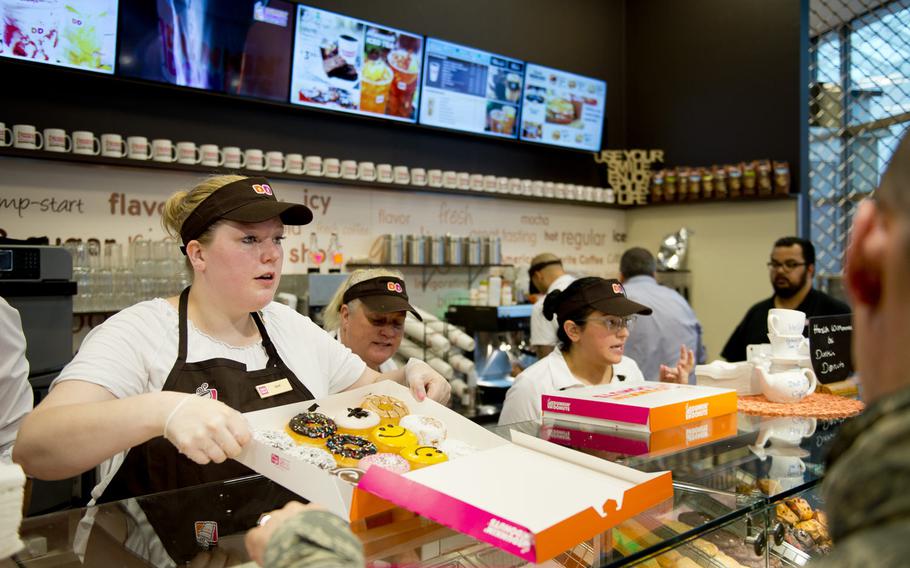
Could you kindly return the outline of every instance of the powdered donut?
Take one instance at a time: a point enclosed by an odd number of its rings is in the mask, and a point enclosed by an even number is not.
[[[255,440],[279,450],[289,450],[297,445],[293,439],[285,432],[276,430],[265,430],[261,431],[254,431],[253,436]]]
[[[330,453],[323,449],[309,445],[296,445],[286,452],[291,457],[314,465],[324,470],[332,470],[337,466],[336,461]]]
[[[400,455],[389,453],[377,453],[360,459],[359,467],[365,471],[368,471],[370,467],[375,465],[377,467],[401,474],[408,472],[411,468],[406,459]]]
[[[399,425],[413,432],[418,437],[419,445],[427,445],[437,447],[440,443],[446,439],[447,432],[445,426],[441,420],[431,416],[411,414],[400,419]]]
[[[437,447],[448,455],[449,459],[453,460],[462,457],[478,452],[479,449],[465,442],[455,439],[446,439],[440,443]]]

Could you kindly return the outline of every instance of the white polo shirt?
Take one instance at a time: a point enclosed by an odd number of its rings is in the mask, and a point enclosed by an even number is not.
[[[543,394],[553,394],[566,389],[590,386],[573,375],[564,359],[562,351],[557,348],[548,355],[526,369],[516,377],[515,383],[507,392],[499,421],[500,425],[541,419],[541,399]],[[632,359],[624,356],[619,363],[613,366],[613,378],[611,383],[621,381],[625,384],[645,383],[645,380],[636,362]]]
[[[545,296],[538,299],[533,306],[530,323],[530,342],[532,346],[555,346],[557,343],[557,334],[558,324],[556,316],[551,320],[547,320],[542,313]],[[563,274],[550,285],[547,290],[547,294],[557,290],[563,290],[571,284],[576,278],[569,274]]]

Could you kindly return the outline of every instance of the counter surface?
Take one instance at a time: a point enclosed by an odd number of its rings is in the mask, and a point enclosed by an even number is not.
[[[773,546],[773,533],[778,527],[773,507],[785,498],[812,491],[823,477],[825,452],[843,420],[825,421],[808,418],[759,418],[739,414],[722,426],[707,423],[659,438],[632,435],[546,420],[491,429],[507,439],[512,428],[644,471],[673,470],[674,497],[590,541],[581,544],[554,559],[558,566],[616,566],[632,564],[687,543],[684,551],[695,550],[707,535],[723,533],[724,551],[746,565],[780,565],[780,559],[772,559],[761,539]],[[14,559],[18,566],[171,566],[189,561],[194,566],[236,566],[249,562],[243,546],[243,533],[255,524],[260,514],[281,506],[294,495],[259,475],[76,510],[70,510],[23,520],[21,534],[28,547]],[[431,566],[523,566],[523,560],[403,510],[397,509],[352,526],[364,544],[367,559],[396,565]],[[206,549],[197,543],[207,539],[218,543]],[[0,567],[17,565],[6,560]]]

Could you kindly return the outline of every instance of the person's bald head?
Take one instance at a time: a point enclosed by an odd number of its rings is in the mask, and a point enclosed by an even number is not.
[[[532,258],[530,267],[528,272],[531,282],[539,292],[545,293],[551,284],[557,279],[565,273],[561,259],[553,253],[541,253]]]

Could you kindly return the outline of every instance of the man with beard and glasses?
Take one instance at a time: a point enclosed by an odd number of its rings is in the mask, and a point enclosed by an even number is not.
[[[721,354],[727,361],[741,361],[746,359],[746,345],[768,343],[767,315],[771,308],[795,309],[806,313],[807,317],[847,314],[851,311],[848,305],[812,287],[812,280],[815,269],[815,249],[810,241],[796,237],[784,237],[775,242],[770,258],[767,264],[774,295],[752,306],[729,338]],[[808,327],[802,334],[808,335]]]

